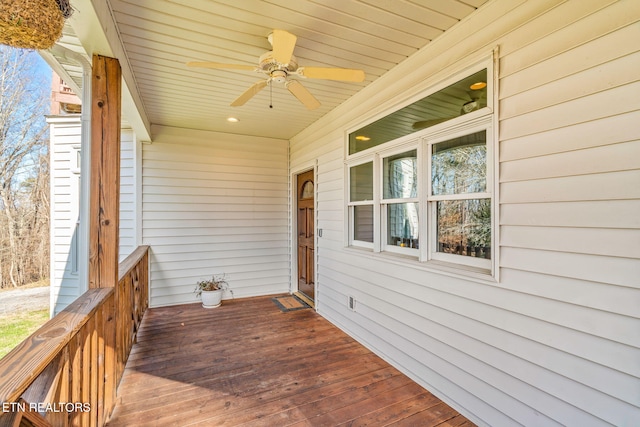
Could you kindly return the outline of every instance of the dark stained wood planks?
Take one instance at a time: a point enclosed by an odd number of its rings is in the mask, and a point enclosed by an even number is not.
[[[320,426],[357,425],[474,426],[470,422],[430,393],[325,320],[311,309],[282,313],[269,296],[227,301],[218,309],[207,310],[196,304],[150,309],[144,319],[118,391],[118,402],[108,426],[239,426],[280,426],[293,425]]]

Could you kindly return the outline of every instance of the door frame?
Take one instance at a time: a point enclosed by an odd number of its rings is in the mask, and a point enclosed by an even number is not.
[[[291,259],[290,294],[298,293],[298,249],[297,204],[298,200],[297,187],[297,177],[301,174],[313,170],[314,182],[314,216],[313,221],[314,243],[314,255],[313,259],[314,267],[314,296],[313,307],[317,312],[319,304],[317,259],[318,253],[317,249],[318,245],[317,220],[317,216],[318,212],[317,208],[318,204],[317,199],[317,160],[301,166],[291,171],[290,180],[290,187],[291,207],[290,211],[291,225]]]

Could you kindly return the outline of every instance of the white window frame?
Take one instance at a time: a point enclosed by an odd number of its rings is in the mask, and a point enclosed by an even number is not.
[[[495,226],[494,219],[495,212],[492,206],[491,212],[492,232],[491,259],[478,258],[467,256],[438,252],[437,231],[437,201],[453,200],[488,199],[493,207],[493,159],[494,145],[492,119],[490,115],[472,121],[462,126],[455,127],[434,137],[427,136],[423,138],[426,168],[424,180],[428,184],[426,190],[426,201],[425,212],[427,216],[425,219],[428,226],[427,237],[428,237],[427,252],[422,254],[421,259],[441,261],[454,264],[460,264],[483,269],[491,269],[494,249],[493,230]],[[486,131],[486,192],[445,195],[433,195],[431,182],[432,170],[432,150],[435,145],[455,138],[475,133]]]
[[[489,57],[451,77],[434,85],[429,89],[386,112],[389,114],[404,106],[430,95],[455,82],[486,68],[489,86],[487,92],[487,106],[467,114],[362,151],[352,154],[348,153],[349,133],[364,126],[366,122],[345,132],[345,173],[347,178],[346,192],[348,224],[345,241],[348,247],[365,248],[375,253],[383,253],[399,256],[409,262],[413,260],[432,268],[472,274],[480,273],[493,275],[497,278],[496,265],[498,229],[497,186],[495,179],[495,153],[497,141],[497,133],[495,129],[497,103],[495,75],[497,64],[493,57]],[[486,183],[487,187],[485,192],[460,195],[433,196],[431,185],[431,150],[434,144],[483,130],[486,132]],[[409,199],[383,199],[383,182],[382,171],[384,158],[407,151],[416,149],[418,157],[418,197],[419,249],[401,248],[386,244],[387,229],[386,208],[389,203],[407,203]],[[477,199],[489,198],[491,207],[491,259],[477,258],[469,256],[437,252],[436,211],[437,201],[446,200]],[[373,200],[364,202],[350,202],[351,185],[350,168],[369,162],[373,162]],[[373,243],[354,240],[354,206],[373,204],[374,224]],[[381,118],[379,114],[368,122]]]
[[[420,174],[421,160],[421,150],[419,142],[416,140],[407,144],[403,144],[388,150],[379,153],[377,157],[379,158],[378,172],[380,176],[378,180],[374,185],[379,186],[378,192],[380,195],[379,205],[380,229],[380,252],[390,252],[411,255],[417,257],[419,256],[419,249],[415,248],[406,248],[388,244],[386,237],[388,233],[388,226],[387,209],[388,205],[402,203],[416,203],[418,206],[418,221],[419,227],[422,222],[420,205],[421,183]],[[384,159],[407,152],[416,150],[417,168],[418,168],[417,191],[417,197],[413,198],[392,198],[388,199],[384,198]],[[418,236],[422,235],[419,231]]]
[[[70,152],[70,172],[76,174],[80,174],[81,170],[81,146],[72,146]]]
[[[346,169],[347,183],[347,193],[348,223],[348,246],[367,248],[375,250],[376,236],[376,231],[380,225],[375,221],[377,216],[375,210],[376,203],[379,199],[379,191],[374,184],[376,182],[377,166],[378,159],[367,157],[348,165]],[[368,163],[372,163],[373,171],[373,189],[372,187],[373,194],[371,200],[357,201],[351,201],[351,168],[359,166]],[[373,242],[369,242],[355,239],[355,206],[372,206],[374,220],[373,221]]]

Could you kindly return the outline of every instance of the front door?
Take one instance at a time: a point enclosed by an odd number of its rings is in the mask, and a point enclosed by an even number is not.
[[[314,240],[314,170],[297,175],[297,227],[298,235],[297,239],[298,247],[298,291],[308,297],[313,301],[315,299],[314,278],[315,273]]]

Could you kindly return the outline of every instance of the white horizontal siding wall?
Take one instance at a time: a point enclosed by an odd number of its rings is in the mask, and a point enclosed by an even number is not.
[[[216,273],[225,273],[235,298],[288,292],[290,288],[290,265],[288,217],[288,141],[155,126],[153,130],[153,143],[143,145],[143,243],[151,246],[151,306],[157,306],[197,302],[194,291],[195,283]]]
[[[120,200],[120,211],[119,260],[122,261],[137,248],[137,199],[139,191],[137,188],[136,172],[141,173],[136,167],[136,161],[139,145],[136,140],[134,132],[129,128],[121,130]]]
[[[76,224],[79,219],[79,166],[77,158],[77,152],[80,148],[81,139],[80,116],[52,116],[47,119],[50,131],[50,239],[51,245],[50,258],[50,311],[53,316],[76,299],[81,293],[79,276],[75,258],[75,240]]]
[[[51,314],[55,315],[72,302],[86,290],[86,283],[82,283],[82,256],[76,252],[78,248],[76,241],[77,235],[76,224],[79,220],[80,188],[80,165],[77,157],[81,147],[81,116],[52,116],[48,118],[50,129],[51,180],[51,241],[50,300]],[[138,151],[135,135],[131,129],[123,128],[121,134],[121,182],[120,205],[120,233],[119,260],[126,258],[137,246],[136,227],[139,209],[137,207],[136,173],[141,173],[134,167]]]
[[[498,426],[516,425],[633,426],[640,424],[640,138],[640,3],[633,1],[521,1],[499,0],[488,3],[461,24],[295,138],[291,144],[291,170],[318,160],[318,227],[324,231],[318,242],[318,312],[370,347],[479,424]],[[344,132],[409,97],[414,89],[460,71],[470,56],[490,51],[497,45],[499,52],[499,282],[466,279],[432,270],[423,265],[345,249]],[[347,310],[348,295],[356,298],[356,311]]]

